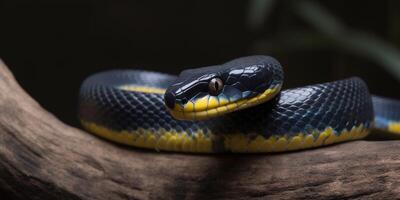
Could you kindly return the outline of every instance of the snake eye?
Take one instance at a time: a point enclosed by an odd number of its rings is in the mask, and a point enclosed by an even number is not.
[[[219,94],[223,87],[223,82],[220,78],[216,77],[214,78],[212,78],[209,83],[209,92],[210,94],[215,96]]]

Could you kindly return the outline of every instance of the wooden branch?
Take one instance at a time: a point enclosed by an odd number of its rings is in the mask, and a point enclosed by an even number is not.
[[[189,199],[334,199],[338,198],[361,199],[367,198],[394,199],[400,198],[400,141],[357,141],[313,150],[282,154],[262,155],[227,154],[223,155],[196,155],[155,152],[120,146],[98,138],[78,129],[65,125],[44,109],[21,89],[6,66],[0,60],[0,190],[9,192],[18,199]]]

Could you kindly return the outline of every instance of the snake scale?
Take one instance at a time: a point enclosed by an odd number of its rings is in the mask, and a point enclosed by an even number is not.
[[[79,100],[79,118],[83,126],[92,133],[115,142],[142,148],[170,151],[206,153],[229,152],[251,153],[262,152],[281,152],[313,148],[363,138],[374,128],[385,130],[394,133],[400,133],[400,101],[370,95],[365,82],[358,77],[280,91],[283,84],[283,71],[279,62],[272,57],[259,55],[237,58],[224,64],[185,70],[177,76],[154,72],[135,70],[117,70],[98,73],[85,80],[81,88]]]

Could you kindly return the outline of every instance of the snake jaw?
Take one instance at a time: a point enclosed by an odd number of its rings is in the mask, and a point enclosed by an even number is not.
[[[202,120],[223,115],[229,113],[263,103],[273,98],[278,94],[281,89],[282,84],[272,86],[263,92],[255,96],[238,100],[231,101],[222,94],[221,96],[205,96],[193,102],[191,101],[182,106],[182,105],[177,103],[174,105],[174,109],[170,109],[170,113],[175,119],[184,120]]]
[[[275,96],[280,90],[283,80],[283,73],[279,62],[272,58],[267,56],[251,56],[233,60],[221,65],[187,70],[183,71],[178,78],[175,83],[168,88],[164,96],[165,103],[168,109],[174,118],[184,120],[200,120],[218,116],[265,102]]]

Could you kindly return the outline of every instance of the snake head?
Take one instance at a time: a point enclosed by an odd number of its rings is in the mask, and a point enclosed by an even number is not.
[[[272,98],[279,92],[283,82],[283,72],[280,63],[272,57],[264,56],[249,56],[232,60],[224,64],[194,69],[190,69],[182,71],[178,78],[166,91],[164,95],[164,100],[167,107],[173,117],[177,119],[186,120],[199,120],[217,116],[259,104],[264,102]]]

